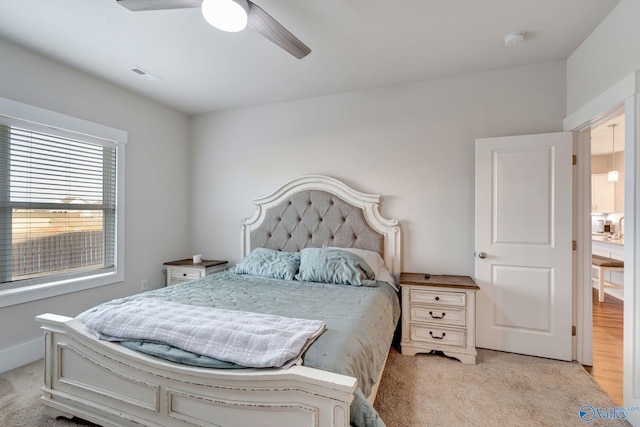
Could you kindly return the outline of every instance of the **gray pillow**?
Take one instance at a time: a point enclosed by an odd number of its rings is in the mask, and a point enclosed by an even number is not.
[[[298,274],[295,276],[297,280],[303,281],[327,283],[342,284],[357,286],[377,287],[377,283],[375,279],[375,274],[372,268],[365,262],[363,258],[351,252],[337,249],[319,248],[306,248],[300,251],[300,265]]]
[[[300,261],[300,253],[279,251],[265,248],[256,248],[250,253],[239,263],[230,269],[234,274],[244,274],[275,278],[289,280],[293,280],[298,269]]]

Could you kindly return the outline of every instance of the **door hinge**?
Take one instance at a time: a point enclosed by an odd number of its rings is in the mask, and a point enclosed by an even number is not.
[[[572,155],[572,165],[576,165],[577,163],[577,157],[574,153],[574,155]]]
[[[572,240],[572,250],[575,250],[573,251],[577,250],[577,242],[576,240]]]
[[[572,336],[576,336],[577,334],[577,330],[576,326],[572,325]]]

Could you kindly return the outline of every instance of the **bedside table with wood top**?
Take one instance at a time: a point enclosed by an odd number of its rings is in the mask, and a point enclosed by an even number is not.
[[[220,260],[203,260],[199,263],[193,263],[193,258],[168,262],[163,264],[167,269],[166,285],[169,286],[197,279],[216,272],[226,270],[228,262]]]
[[[405,355],[413,355],[434,350],[441,351],[446,355],[457,359],[466,364],[475,364],[477,352],[475,348],[475,292],[480,289],[469,276],[437,275],[427,275],[419,273],[401,273],[399,283],[401,290],[402,307],[401,328],[402,332],[401,345],[401,353]]]

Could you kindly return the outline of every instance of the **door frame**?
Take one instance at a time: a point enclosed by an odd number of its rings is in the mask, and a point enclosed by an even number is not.
[[[640,122],[640,69],[624,78],[569,116],[563,122],[564,131],[574,131],[577,135],[577,188],[575,200],[577,211],[583,214],[574,215],[577,229],[576,239],[578,244],[575,274],[577,281],[575,297],[577,330],[575,353],[577,361],[584,364],[592,364],[592,323],[591,258],[590,254],[591,226],[584,216],[590,215],[589,199],[591,194],[586,192],[586,181],[590,179],[590,158],[585,158],[590,149],[586,148],[585,140],[587,136],[584,130],[604,117],[609,115],[623,106],[625,114],[625,247],[624,304],[624,363],[623,384],[625,405],[634,405],[640,398],[640,338],[637,333],[640,329],[640,291],[639,287],[640,247],[640,206],[636,206],[640,199],[640,185],[638,181],[640,169],[640,154],[637,127]],[[640,422],[640,414],[627,414],[636,418],[634,422]]]
[[[592,252],[591,237],[592,230],[590,217],[591,211],[590,195],[591,191],[591,155],[590,138],[591,124],[587,123],[574,131],[575,152],[577,157],[577,166],[575,171],[574,198],[574,236],[577,243],[577,247],[574,259],[574,296],[573,300],[574,312],[574,319],[577,331],[573,339],[573,358],[584,365],[592,366],[593,362],[592,350],[593,346],[592,309],[591,256]]]

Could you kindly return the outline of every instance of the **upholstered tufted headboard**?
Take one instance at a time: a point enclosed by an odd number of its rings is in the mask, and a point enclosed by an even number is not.
[[[361,193],[330,177],[313,175],[297,178],[287,183],[271,194],[254,200],[258,210],[252,218],[243,220],[242,233],[242,257],[258,247],[295,252],[307,247],[321,247],[325,245],[339,247],[351,247],[375,251],[381,254],[389,270],[396,279],[400,272],[400,253],[401,233],[397,220],[384,219],[379,212],[380,196]]]

